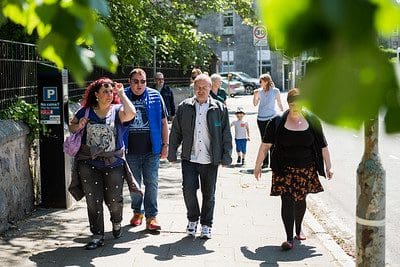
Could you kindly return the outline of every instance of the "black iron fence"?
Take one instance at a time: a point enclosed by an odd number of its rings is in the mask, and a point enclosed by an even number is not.
[[[36,46],[31,44],[22,43],[4,40],[0,40],[0,110],[4,110],[19,98],[24,100],[29,103],[36,104],[37,102],[37,84],[36,79],[37,63],[39,58],[36,52]]]
[[[0,111],[6,109],[18,99],[22,99],[31,104],[37,104],[37,63],[42,60],[37,53],[36,45],[5,40],[0,40]],[[100,68],[96,68],[87,78],[84,86],[80,86],[73,80],[71,74],[69,77],[68,89],[69,93],[69,99],[73,101],[79,101],[82,97],[86,86],[92,81],[102,77],[109,77],[116,81],[121,82],[127,86],[130,72],[135,66],[125,66],[119,68],[115,74],[106,71]],[[173,87],[182,87],[189,86],[190,78],[190,70],[185,70],[173,67],[157,66],[156,71],[163,72],[166,82]],[[154,87],[154,71],[153,67],[142,67],[147,74],[148,86]]]

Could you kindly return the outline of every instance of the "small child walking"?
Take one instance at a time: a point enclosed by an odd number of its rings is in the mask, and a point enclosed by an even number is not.
[[[236,120],[231,123],[231,127],[234,126],[236,150],[237,154],[238,154],[237,163],[238,164],[244,165],[245,163],[245,157],[246,153],[247,141],[250,141],[249,128],[248,122],[247,122],[243,120],[245,113],[243,109],[244,108],[239,107],[238,108],[235,114],[237,118],[237,120]]]

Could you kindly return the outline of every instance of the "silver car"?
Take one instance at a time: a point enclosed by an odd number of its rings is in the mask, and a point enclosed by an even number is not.
[[[226,78],[222,78],[222,81],[221,88],[225,90],[226,93],[232,97],[236,95],[241,95],[245,94],[245,88],[242,82],[234,80],[229,82],[229,90],[228,87],[228,81]]]

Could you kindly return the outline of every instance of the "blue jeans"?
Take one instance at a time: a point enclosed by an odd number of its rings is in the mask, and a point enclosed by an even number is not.
[[[157,203],[158,185],[158,172],[160,160],[160,155],[158,154],[149,153],[144,155],[127,154],[126,158],[134,177],[138,184],[141,189],[142,185],[142,180],[145,187],[144,194],[144,198],[139,194],[135,193],[131,193],[131,207],[135,213],[140,213],[145,214],[146,218],[156,217],[158,213]]]
[[[206,225],[211,227],[213,222],[213,215],[215,203],[216,177],[217,178],[218,165],[194,163],[186,160],[182,160],[183,192],[184,199],[187,210],[187,219],[192,222],[198,221],[199,217],[201,225]],[[197,195],[197,191],[201,184],[202,200],[202,206],[200,211]]]

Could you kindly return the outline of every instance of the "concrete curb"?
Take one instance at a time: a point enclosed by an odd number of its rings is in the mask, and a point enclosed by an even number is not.
[[[338,262],[342,266],[346,267],[355,265],[353,258],[345,253],[343,249],[336,243],[332,236],[328,234],[319,222],[313,217],[312,213],[308,210],[305,215],[304,223],[309,227],[322,242],[325,247]]]

